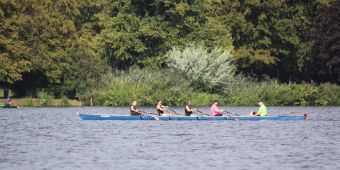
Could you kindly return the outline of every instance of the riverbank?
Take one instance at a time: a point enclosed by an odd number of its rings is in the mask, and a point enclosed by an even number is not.
[[[81,102],[77,100],[65,99],[51,99],[50,101],[46,102],[47,101],[43,99],[33,98],[21,98],[17,99],[15,98],[11,98],[12,102],[12,106],[25,107],[47,107],[45,106],[52,107],[60,107],[71,106],[73,107],[78,106],[82,106],[82,104]],[[4,99],[1,100],[4,101]]]
[[[213,91],[205,89],[205,84],[191,83],[187,77],[171,70],[133,69],[129,71],[106,75],[99,86],[82,96],[82,101],[68,99],[66,95],[60,96],[53,96],[53,89],[44,89],[38,92],[35,98],[28,97],[13,99],[11,104],[22,107],[49,106],[55,107],[62,106],[88,106],[92,104],[95,106],[129,106],[132,101],[137,101],[139,106],[155,106],[158,100],[162,100],[165,105],[174,106],[184,106],[187,99],[191,100],[193,106],[210,106],[213,100],[218,100],[221,106],[255,106],[259,100],[264,101],[266,105],[271,106],[340,106],[340,86],[334,84],[326,83],[318,85],[311,83],[281,83],[275,80],[268,80],[258,81],[248,78],[236,76],[223,83]]]

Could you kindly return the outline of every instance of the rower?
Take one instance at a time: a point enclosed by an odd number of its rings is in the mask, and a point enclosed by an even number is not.
[[[167,108],[168,108],[168,106],[162,105],[162,101],[160,100],[159,100],[156,106],[157,111],[159,116],[162,116]]]
[[[267,111],[266,107],[262,101],[259,101],[258,104],[260,106],[258,112],[251,112],[250,115],[253,116],[258,116],[263,117],[267,116]]]
[[[191,105],[191,101],[189,100],[186,101],[185,112],[185,116],[191,116],[194,110],[195,109],[192,109]]]
[[[137,101],[133,101],[132,105],[131,103],[130,111],[130,115],[133,116],[139,116],[142,114],[138,112],[137,107]]]
[[[218,102],[219,101],[215,100],[212,105],[210,109],[211,111],[212,116],[222,116],[222,114],[223,110],[218,108]]]
[[[10,97],[9,96],[6,100],[5,98],[5,103],[4,108],[16,108],[16,106],[12,106],[12,101]]]

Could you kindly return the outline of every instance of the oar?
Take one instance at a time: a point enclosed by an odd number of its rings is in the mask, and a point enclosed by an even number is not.
[[[144,111],[139,111],[137,112],[143,114],[141,115],[146,115],[152,117],[156,120],[159,120],[159,118],[158,114]]]
[[[150,112],[144,111],[138,111],[138,113],[145,114],[158,115],[158,114]]]
[[[179,116],[181,116],[181,115],[177,113],[177,112],[172,109],[168,107],[167,109],[168,109],[174,113]]]
[[[228,114],[236,116],[240,116],[237,114],[235,114],[227,111],[223,111],[222,114],[226,116],[228,116]]]
[[[212,116],[208,114],[203,112],[204,111],[196,110],[198,109],[194,110],[194,112],[198,112],[202,114],[208,116]]]

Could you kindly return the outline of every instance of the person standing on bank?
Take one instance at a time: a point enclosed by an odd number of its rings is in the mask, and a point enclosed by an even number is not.
[[[5,98],[5,104],[4,108],[11,108],[12,102],[10,97],[9,96],[6,100]]]
[[[266,107],[262,101],[259,101],[258,104],[260,106],[258,112],[251,112],[251,115],[254,116],[258,116],[263,117],[267,116],[267,111]]]
[[[212,105],[210,109],[212,117],[213,116],[222,116],[222,114],[223,110],[218,108],[218,101],[215,100]]]
[[[191,116],[194,110],[195,112],[195,109],[192,109],[191,105],[191,101],[189,100],[186,101],[185,112],[185,116]]]
[[[132,105],[131,103],[130,111],[130,115],[133,116],[138,116],[142,115],[138,112],[137,107],[137,101],[133,101]]]

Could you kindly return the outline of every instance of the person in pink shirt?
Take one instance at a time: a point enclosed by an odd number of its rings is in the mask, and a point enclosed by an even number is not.
[[[218,108],[218,102],[215,100],[212,105],[210,109],[211,111],[212,116],[222,116],[222,114],[223,110]]]

